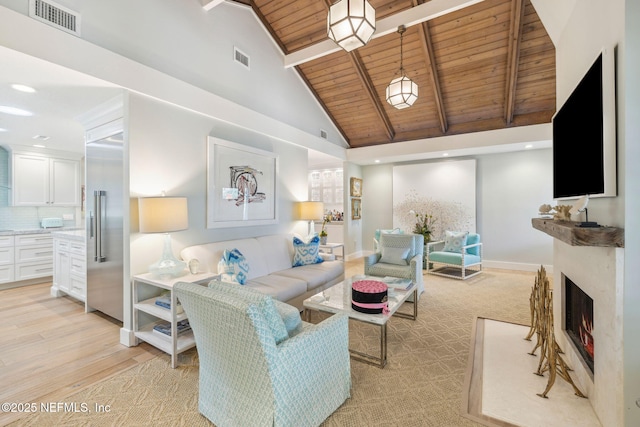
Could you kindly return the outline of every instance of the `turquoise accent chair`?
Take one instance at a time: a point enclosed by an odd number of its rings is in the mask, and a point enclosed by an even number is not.
[[[424,235],[418,234],[397,234],[381,233],[380,251],[369,255],[364,258],[364,275],[383,277],[387,276],[410,279],[417,285],[417,292],[418,298],[424,290],[423,271]],[[406,258],[400,259],[395,259],[399,253],[399,249],[406,253]],[[411,297],[408,301],[412,301]]]
[[[444,240],[440,241],[430,242],[427,245],[426,261],[427,273],[447,277],[464,280],[474,276],[482,272],[482,244],[479,234],[472,233],[467,236],[467,240],[460,253],[444,251]]]
[[[239,287],[230,292],[213,283],[211,288],[179,281],[174,289],[187,315],[194,334],[199,358],[199,412],[219,427],[237,426],[318,426],[350,396],[351,381],[348,345],[348,318],[344,315],[334,315],[315,325],[299,321],[299,314],[295,308],[287,309],[267,295],[256,298],[256,291]],[[289,316],[296,311],[298,319],[288,318],[284,340],[277,342],[274,331],[285,328],[284,320],[273,315],[274,308],[281,314]]]

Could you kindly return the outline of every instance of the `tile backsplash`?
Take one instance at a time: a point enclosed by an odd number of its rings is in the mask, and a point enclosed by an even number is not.
[[[40,228],[40,221],[42,218],[53,217],[63,218],[63,215],[71,214],[74,220],[64,220],[64,227],[75,227],[81,223],[78,219],[80,208],[66,207],[0,207],[0,229],[7,230],[35,229]]]

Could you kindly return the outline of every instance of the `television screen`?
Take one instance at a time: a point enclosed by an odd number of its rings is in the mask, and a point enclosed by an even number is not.
[[[555,199],[580,197],[585,195],[594,196],[615,196],[615,132],[611,138],[611,131],[615,126],[615,104],[604,98],[616,95],[608,93],[607,80],[613,77],[613,71],[606,70],[612,76],[604,75],[603,53],[601,53],[560,109],[553,118],[553,195]],[[608,110],[609,105],[613,107],[613,113]],[[613,143],[613,156],[610,154]]]

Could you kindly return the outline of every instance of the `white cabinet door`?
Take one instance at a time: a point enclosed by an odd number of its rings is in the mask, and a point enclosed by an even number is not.
[[[13,206],[29,206],[48,205],[49,199],[49,158],[46,157],[18,154],[13,155],[13,192]]]
[[[13,206],[80,206],[80,166],[77,160],[54,158],[43,156],[15,153],[13,157]]]
[[[59,206],[75,206],[80,205],[80,184],[79,161],[53,158],[50,161],[50,205]]]

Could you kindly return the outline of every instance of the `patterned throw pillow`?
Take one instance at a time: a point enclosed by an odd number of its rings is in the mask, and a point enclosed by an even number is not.
[[[319,247],[320,239],[318,235],[314,235],[306,242],[297,237],[293,238],[294,257],[293,258],[293,267],[319,263],[323,262],[322,258],[319,254]]]
[[[459,232],[445,231],[445,243],[443,251],[450,252],[461,253],[463,248],[467,242],[468,232]]]
[[[246,283],[247,277],[249,270],[249,265],[246,259],[239,250],[234,248],[234,249],[224,251],[221,259],[218,264],[218,272],[221,276],[220,280],[224,281],[237,283],[243,285]]]

